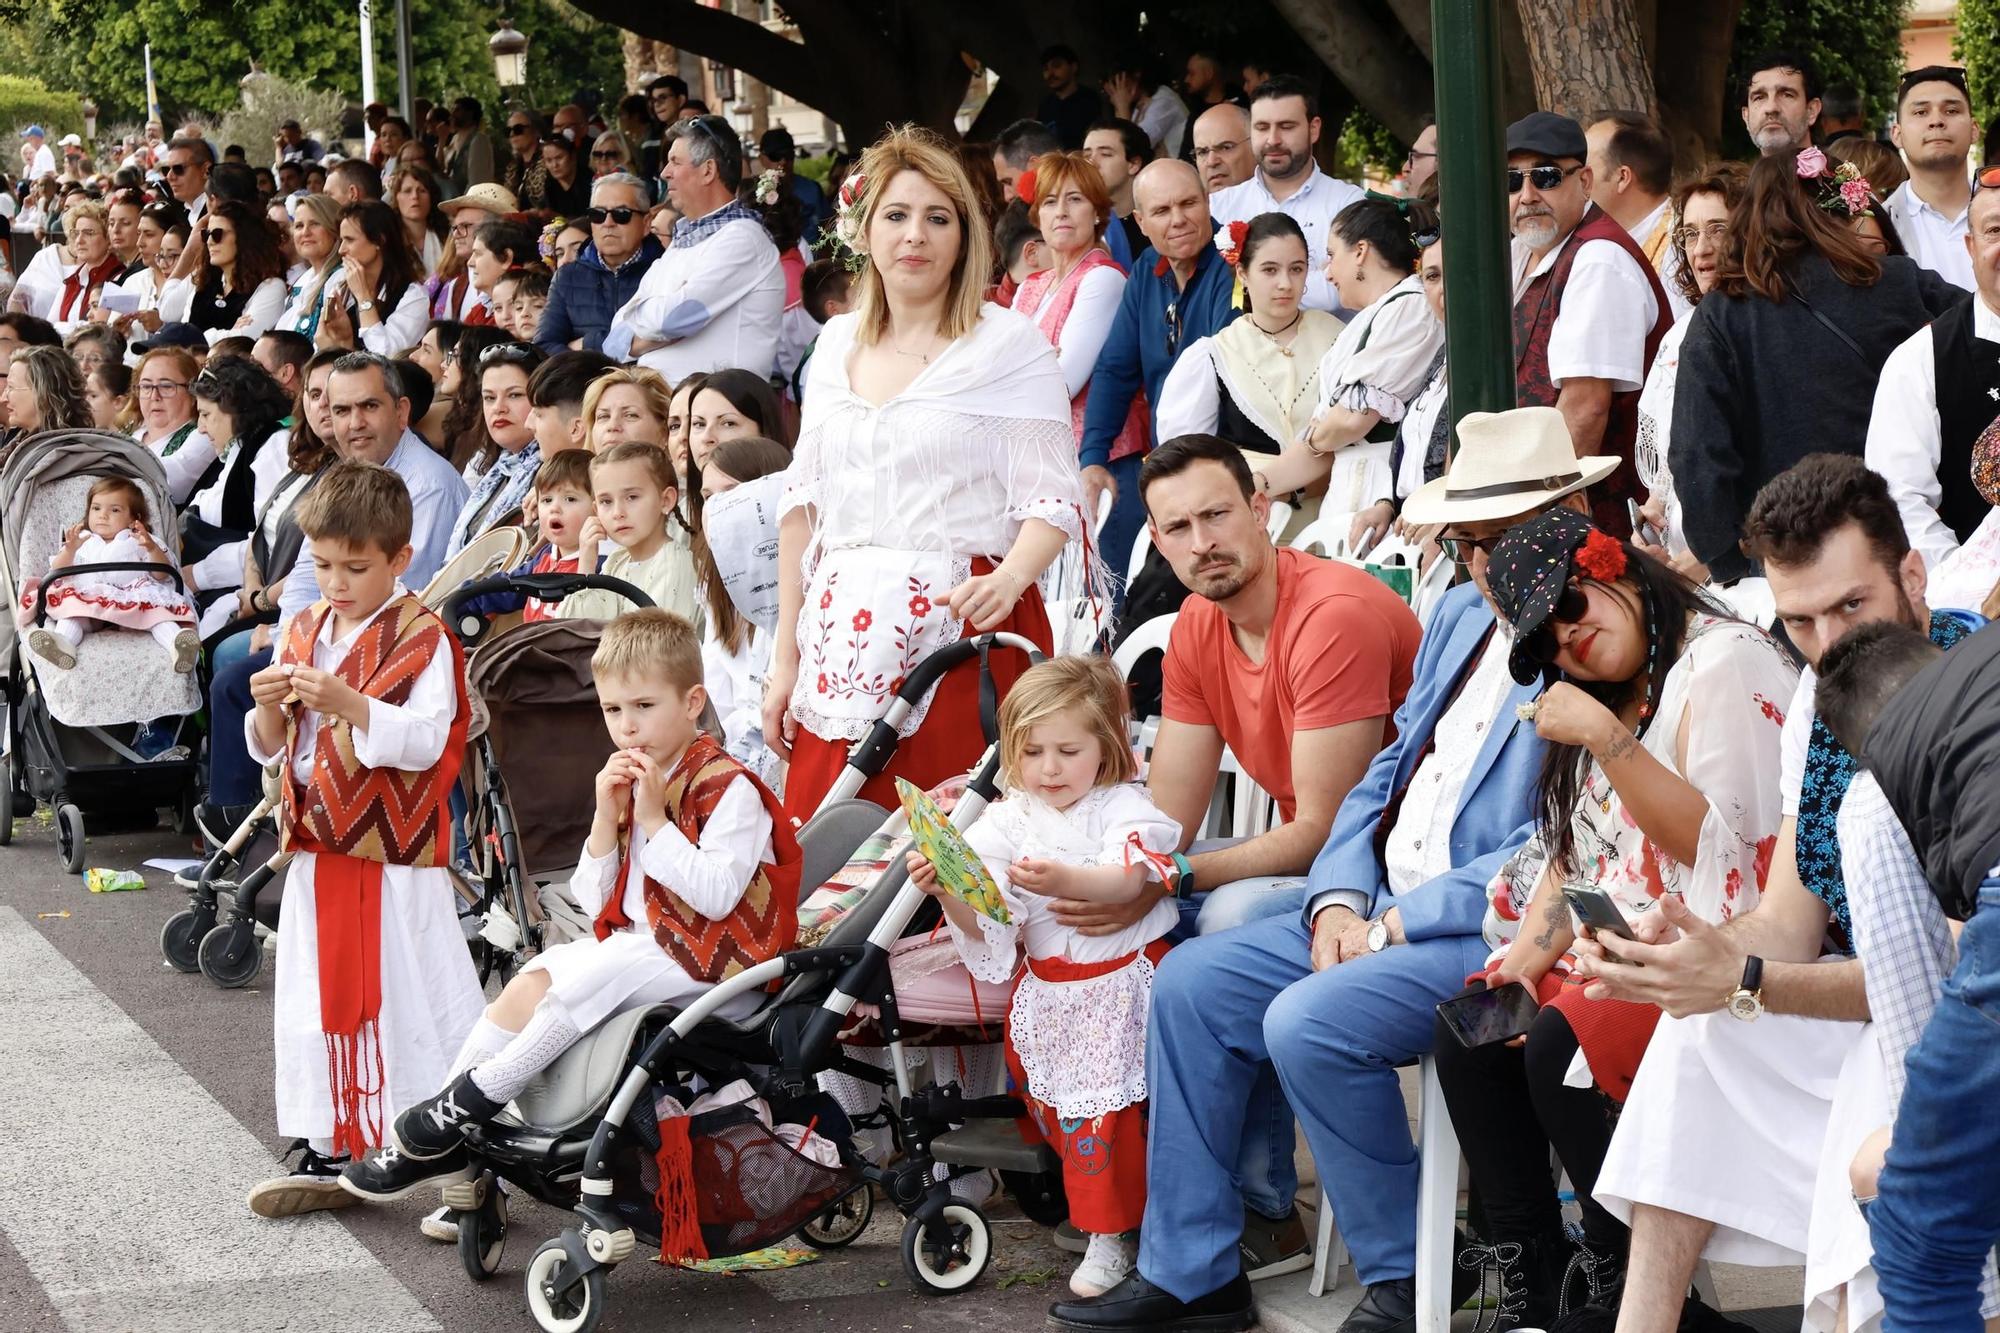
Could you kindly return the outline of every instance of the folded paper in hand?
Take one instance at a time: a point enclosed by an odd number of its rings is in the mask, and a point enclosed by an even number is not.
[[[1003,896],[983,862],[926,792],[904,779],[897,778],[897,792],[908,818],[913,846],[934,866],[939,886],[980,913],[1004,925],[1012,920]]]

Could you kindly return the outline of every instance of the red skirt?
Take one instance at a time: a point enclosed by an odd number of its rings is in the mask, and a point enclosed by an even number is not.
[[[883,773],[866,783],[857,795],[892,811],[899,805],[894,779],[902,777],[926,790],[971,768],[986,748],[979,720],[979,664],[976,658],[953,668],[942,677],[923,722],[913,734],[902,739]],[[784,794],[784,814],[801,823],[812,816],[839,775],[854,741],[821,738],[801,726],[794,743]],[[1026,637],[1047,652],[1052,651],[1053,635],[1038,586],[1029,585],[1009,616],[993,629]],[[1002,700],[1028,664],[1022,654],[1011,650],[992,654],[990,661],[998,693]],[[974,574],[991,571],[990,561],[974,560]],[[968,621],[962,637],[977,634]]]

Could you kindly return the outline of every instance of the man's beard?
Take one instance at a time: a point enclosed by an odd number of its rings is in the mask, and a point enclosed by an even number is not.
[[[1215,556],[1191,573],[1188,582],[1193,591],[1213,602],[1225,602],[1233,597],[1251,582],[1252,575],[1240,560],[1232,556]]]
[[[1558,239],[1560,232],[1560,224],[1552,212],[1542,212],[1518,217],[1514,227],[1514,236],[1533,250],[1544,250]]]
[[[1928,156],[1920,156],[1914,151],[1906,152],[1906,157],[1913,168],[1925,170],[1936,170],[1953,166],[1963,167],[1966,154],[1948,149],[1942,149]]]
[[[1302,153],[1294,153],[1284,149],[1283,167],[1277,168],[1270,167],[1268,156],[1260,155],[1260,163],[1269,179],[1288,180],[1306,170],[1310,162],[1309,155]]]
[[[1787,150],[1798,142],[1790,126],[1781,121],[1763,123],[1752,135],[1753,142],[1761,152],[1768,153]]]

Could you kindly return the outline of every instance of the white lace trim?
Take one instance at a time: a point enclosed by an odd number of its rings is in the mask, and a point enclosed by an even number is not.
[[[970,557],[944,558],[877,548],[851,548],[830,552],[812,573],[797,628],[801,662],[790,709],[800,725],[825,740],[856,740],[864,736],[886,709],[908,673],[928,655],[963,636],[964,622],[946,609],[944,596],[970,576]],[[922,726],[935,695],[935,685],[911,710],[897,731],[907,739]]]
[[[1408,410],[1404,400],[1376,385],[1358,382],[1335,387],[1329,397],[1330,405],[1337,405],[1354,412],[1372,411],[1385,421],[1393,424],[1401,421]]]
[[[1100,1117],[1146,1100],[1145,1047],[1154,966],[1143,954],[1127,966],[1109,974],[1080,981],[1050,982],[1026,972],[1018,985],[1010,1013],[1010,1039],[1027,1076],[1029,1093],[1067,1120]]]

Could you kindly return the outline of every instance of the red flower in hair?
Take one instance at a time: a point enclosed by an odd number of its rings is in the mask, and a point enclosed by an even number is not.
[[[1226,229],[1230,244],[1221,252],[1224,259],[1233,269],[1240,265],[1242,251],[1247,235],[1249,225],[1247,221],[1239,221],[1228,222]]]
[[[1575,563],[1587,576],[1600,583],[1611,583],[1627,571],[1627,558],[1624,548],[1618,540],[1599,530],[1593,530],[1575,556]]]
[[[1037,185],[1037,173],[1031,166],[1017,177],[1015,188],[1017,196],[1032,206],[1035,201],[1035,193]]]

